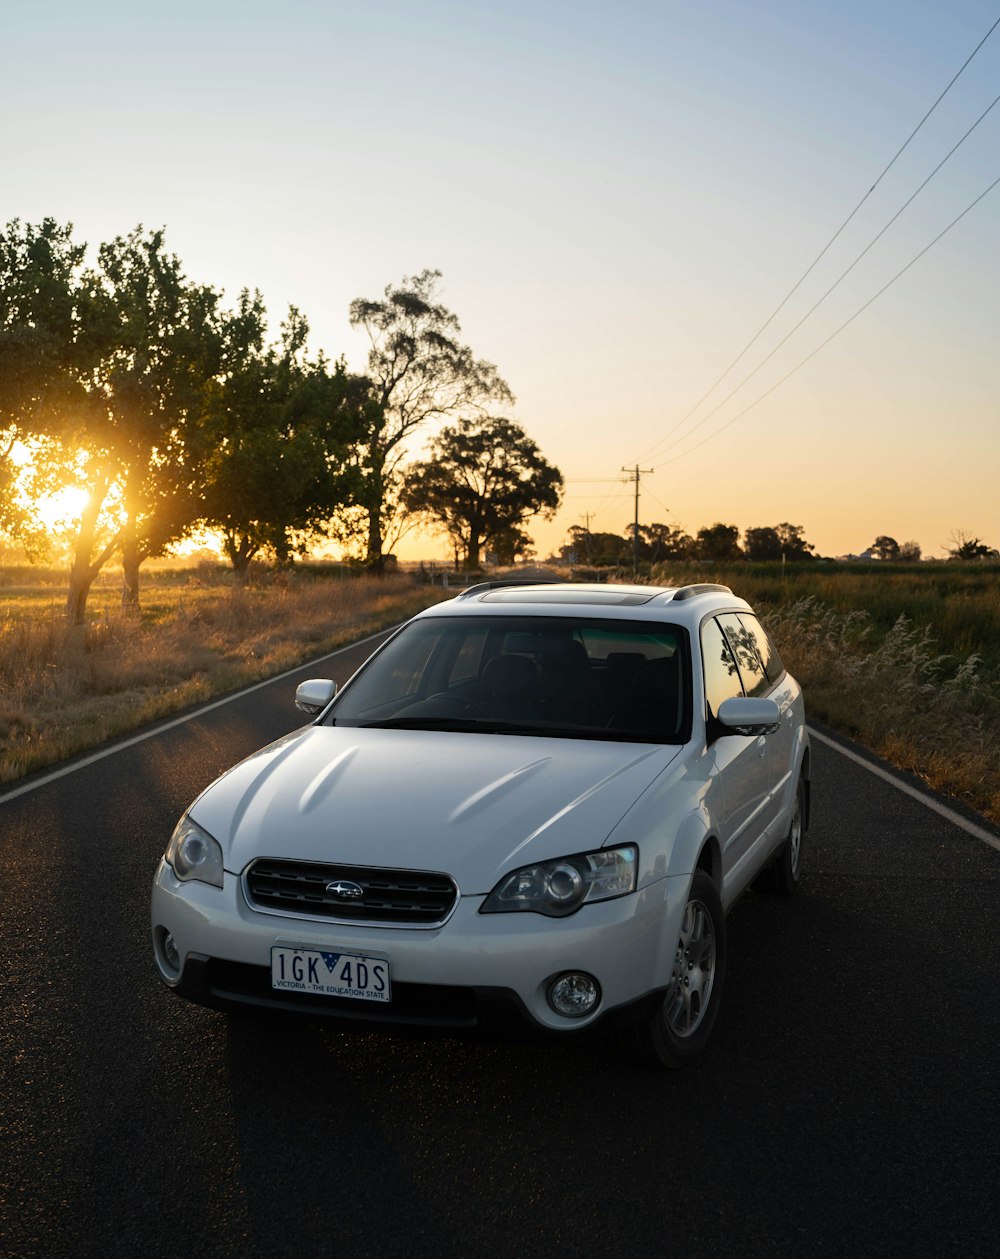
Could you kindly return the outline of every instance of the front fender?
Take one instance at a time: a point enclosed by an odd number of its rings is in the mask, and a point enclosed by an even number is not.
[[[714,877],[717,869],[718,847],[711,837],[712,833],[711,822],[707,810],[702,807],[686,816],[678,829],[671,851],[667,871],[668,876],[691,876],[698,865],[706,843],[712,847],[713,866],[711,871]]]
[[[629,810],[606,841],[608,846],[630,842],[638,843],[640,855],[639,888],[661,878],[689,878],[699,862],[702,851],[712,834],[712,808],[720,786],[711,756],[676,760]],[[712,875],[718,874],[717,844],[713,850]]]

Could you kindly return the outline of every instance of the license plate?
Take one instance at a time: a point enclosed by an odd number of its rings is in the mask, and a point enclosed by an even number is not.
[[[389,960],[386,955],[367,955],[358,953],[293,946],[274,946],[271,950],[271,981],[273,989],[303,992],[371,1001],[389,1002],[391,998]]]

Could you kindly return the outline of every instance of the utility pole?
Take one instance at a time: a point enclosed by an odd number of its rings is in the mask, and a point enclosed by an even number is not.
[[[637,576],[638,567],[639,523],[639,489],[641,476],[652,474],[654,469],[640,469],[637,464],[633,470],[622,466],[621,471],[628,474],[628,481],[634,483],[635,487],[634,502],[633,564],[633,579]]]
[[[583,513],[580,518],[584,521],[585,529],[585,542],[586,562],[590,564],[590,521],[597,513]]]

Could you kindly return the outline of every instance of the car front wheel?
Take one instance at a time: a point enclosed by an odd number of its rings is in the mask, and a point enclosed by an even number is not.
[[[708,1040],[718,1015],[726,967],[726,925],[720,897],[710,877],[701,870],[695,871],[681,923],[670,984],[654,1014],[646,1021],[619,1033],[620,1044],[633,1057],[650,1064],[677,1069],[687,1064],[701,1052]]]

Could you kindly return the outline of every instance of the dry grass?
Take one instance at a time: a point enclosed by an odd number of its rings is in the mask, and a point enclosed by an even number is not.
[[[653,581],[664,584],[704,581],[722,582],[755,605],[773,634],[788,667],[804,686],[808,715],[861,742],[897,766],[917,774],[929,784],[1000,824],[1000,565],[940,563],[911,564],[757,564],[663,564],[653,572]]]
[[[902,614],[886,633],[874,634],[871,617],[864,611],[838,612],[812,598],[769,608],[761,612],[789,668],[804,687],[809,715],[855,738],[896,765],[916,773],[930,785],[1000,823],[1000,669],[984,665],[978,653],[963,657],[941,652],[929,626],[917,626]]]
[[[47,591],[4,588],[0,602],[0,782],[7,782],[223,692],[276,673],[397,622],[443,597],[444,591],[414,585],[408,578],[291,579],[286,583],[241,590],[207,582],[204,574],[181,581],[173,574],[147,583],[142,617],[125,616],[100,599],[92,600],[99,612],[85,627],[69,627]],[[40,614],[38,603],[49,600]]]
[[[65,575],[34,570],[0,570],[0,781],[7,781],[245,683],[279,672],[397,621],[447,595],[443,590],[411,585],[408,579],[310,577],[302,570],[285,583],[234,590],[222,570],[204,566],[197,571],[152,573],[144,585],[142,618],[120,616],[114,577],[94,590],[92,623],[76,631],[61,618]],[[805,688],[808,713],[1000,823],[1000,570],[993,566],[918,565],[849,567],[828,565],[740,565],[727,568],[693,566],[654,573],[657,581],[721,580],[757,605],[789,667]]]

